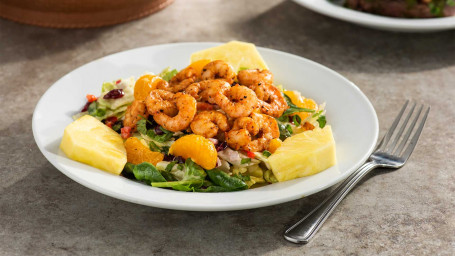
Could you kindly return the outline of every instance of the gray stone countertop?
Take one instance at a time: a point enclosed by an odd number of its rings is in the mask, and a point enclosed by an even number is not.
[[[270,0],[264,1],[180,0],[158,13],[136,21],[104,28],[67,30],[32,27],[0,19],[0,121],[0,163],[0,255],[454,255],[455,249],[455,31],[421,34],[406,34],[378,31],[356,26],[314,13],[290,1]],[[240,40],[302,56],[328,66],[351,80],[368,96],[378,114],[381,137],[406,99],[412,99],[432,105],[430,116],[421,138],[408,164],[396,172],[380,171],[364,180],[339,206],[311,243],[304,246],[294,245],[284,240],[282,235],[285,228],[307,213],[329,194],[330,189],[299,200],[265,208],[230,212],[187,212],[154,208],[121,201],[85,188],[62,174],[47,161],[37,148],[32,134],[31,121],[34,108],[42,94],[58,79],[80,65],[109,54],[133,48],[164,43],[195,41],[227,41]]]

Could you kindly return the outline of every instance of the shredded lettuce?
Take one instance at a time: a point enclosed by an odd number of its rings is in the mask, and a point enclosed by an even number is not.
[[[106,114],[106,109],[99,106],[99,104],[96,100],[89,105],[88,110],[87,109],[88,114],[100,120],[102,120],[105,118]]]
[[[143,118],[137,122],[137,130],[142,138],[146,141],[152,151],[159,152],[166,154],[168,154],[169,148],[173,141],[172,141],[174,133],[165,129],[161,126],[159,127],[163,134],[161,135],[157,135],[154,129],[147,129],[147,123],[153,124],[148,120]]]
[[[241,164],[247,164],[251,162],[251,158],[242,158],[241,160]]]
[[[83,114],[81,113],[74,116],[73,118],[77,118],[83,115],[88,114],[96,118],[101,121],[109,117],[115,116],[119,119],[123,118],[126,112],[127,108],[134,100],[134,88],[135,80],[133,76],[129,78],[120,80],[118,83],[114,82],[104,82],[102,86],[101,93],[97,100],[91,103],[88,108],[87,112]],[[124,93],[123,97],[115,99],[105,99],[103,98],[107,93],[114,89],[122,89]]]
[[[168,67],[166,68],[162,71],[161,72],[158,76],[159,76],[164,80],[168,82],[172,79],[171,78],[175,76],[178,72],[176,69],[172,69],[172,71],[170,67]]]
[[[102,90],[101,91],[102,93],[106,93],[114,89],[116,89],[115,84],[114,82],[104,82],[102,86]]]
[[[274,183],[278,182],[278,181],[274,175],[273,174],[271,170],[267,170],[264,172],[264,176],[263,176],[266,181],[270,183]]]
[[[262,162],[265,166],[267,169],[271,169],[271,167],[268,160],[268,156],[267,158],[263,153],[259,152],[255,152],[254,155],[255,153],[255,158]]]
[[[264,174],[264,170],[258,165],[253,165],[248,167],[248,171],[245,173],[249,176],[250,180],[249,181],[245,181],[248,186],[250,187],[255,184],[260,183],[264,183],[266,182],[263,176]]]
[[[115,113],[118,108],[123,107],[126,111],[126,107],[131,104],[134,100],[134,89],[135,81],[134,76],[126,79],[122,79],[117,85],[115,82],[108,82],[103,84],[102,92],[100,96],[97,101],[100,107],[111,110]],[[122,89],[124,93],[123,97],[116,99],[105,99],[103,98],[111,89]]]

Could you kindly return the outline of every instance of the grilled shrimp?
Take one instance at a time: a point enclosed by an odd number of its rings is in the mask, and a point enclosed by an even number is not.
[[[147,118],[148,116],[147,110],[146,107],[145,102],[140,100],[134,100],[131,105],[127,108],[123,122],[123,126],[126,127],[131,127],[132,131],[132,132],[136,131],[136,125],[139,120],[143,118],[141,117]]]
[[[197,77],[196,71],[191,67],[187,67],[179,72],[173,77],[171,79],[169,83],[169,90],[175,93],[180,92],[184,90],[190,85],[196,81]]]
[[[146,107],[149,114],[154,115],[158,113],[163,113],[170,116],[173,116],[177,114],[178,110],[173,101],[175,95],[171,92],[159,89],[154,89],[156,90],[152,90],[145,100]]]
[[[152,81],[156,85],[156,89],[169,90],[169,83],[160,77],[156,76],[155,76]]]
[[[228,88],[225,87],[221,88],[220,93],[216,93],[214,100],[217,105],[232,118],[244,117],[250,115],[258,104],[258,99],[255,93],[250,89],[244,86],[239,86],[238,85]]]
[[[277,122],[274,118],[268,115],[253,113],[252,115],[254,120],[257,120],[257,122],[260,122],[261,129],[260,136],[253,140],[246,146],[246,150],[254,152],[261,151],[268,149],[271,140],[279,137],[280,134]]]
[[[259,104],[261,112],[275,117],[280,117],[282,114],[288,107],[284,97],[278,88],[273,85],[273,74],[268,70],[251,69],[249,70],[245,70],[239,71],[238,76],[239,83],[248,87],[253,90],[256,94],[259,100]]]
[[[234,121],[233,130],[245,129],[253,136],[258,134],[260,130],[260,126],[258,126],[262,123],[259,123],[251,117],[240,117]]]
[[[255,152],[262,151],[268,148],[270,141],[275,138],[279,138],[279,129],[276,120],[272,117],[267,115],[252,113],[251,117],[244,117],[236,119],[234,123],[233,127],[226,135],[226,141],[229,146],[237,150],[243,150]]]
[[[273,75],[269,70],[249,69],[247,70],[242,70],[238,72],[238,77],[237,75],[238,80],[241,85],[250,86],[259,83],[259,82],[273,84]]]
[[[156,112],[152,115],[155,121],[166,129],[174,132],[181,131],[187,128],[193,120],[196,113],[196,100],[192,96],[182,93],[178,93],[173,96],[172,102],[177,106],[178,112],[175,116],[170,116],[163,112]]]
[[[197,113],[190,125],[192,131],[195,134],[201,135],[207,138],[211,138],[217,135],[219,130],[224,132],[230,129],[227,118],[222,112],[211,110],[213,111],[204,111]]]
[[[222,90],[226,90],[230,88],[230,84],[222,80],[206,80],[196,83],[194,83],[187,87],[184,92],[192,96],[198,101],[204,101],[208,102],[212,104],[215,104],[215,95],[220,93]]]
[[[187,87],[195,82],[195,79],[193,78],[190,78],[186,79],[177,84],[169,86],[167,90],[172,92],[175,93],[184,91]]]
[[[274,85],[260,82],[256,84],[249,86],[256,94],[259,100],[259,106],[262,113],[275,117],[280,117],[283,113],[288,107],[287,103],[285,99],[280,90],[276,87]]]
[[[201,76],[203,81],[204,80],[220,79],[224,80],[230,84],[232,84],[236,78],[236,74],[232,66],[224,61],[220,60],[216,60],[216,61],[211,62],[204,66],[202,70]]]
[[[253,136],[258,135],[260,128],[258,123],[250,117],[241,117],[235,120],[232,128],[226,135],[226,141],[231,148],[238,150],[247,146],[251,141]]]
[[[242,149],[242,150],[246,148],[248,144],[250,144],[252,139],[252,135],[245,129],[240,129],[236,130],[232,129],[226,135],[225,139],[228,145],[232,148],[236,150]]]

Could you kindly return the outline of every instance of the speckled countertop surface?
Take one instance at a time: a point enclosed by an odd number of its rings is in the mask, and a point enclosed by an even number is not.
[[[270,0],[264,1],[178,0],[173,5],[154,15],[118,26],[86,30],[60,30],[32,27],[0,19],[0,121],[0,163],[0,255],[453,255],[455,251],[455,50],[455,31],[426,34],[403,34],[378,31],[360,27],[325,17],[307,10],[290,1]],[[245,211],[207,213],[174,211],[141,206],[111,198],[88,189],[71,180],[54,168],[41,154],[34,141],[31,128],[32,113],[39,98],[57,79],[84,63],[112,53],[138,47],[171,42],[200,41],[228,41],[235,39],[252,42],[258,45],[288,52],[308,58],[334,69],[354,82],[370,99],[378,114],[381,136],[405,99],[415,99],[430,104],[432,109],[420,141],[408,164],[397,172],[380,171],[368,178],[344,200],[309,245],[299,246],[286,242],[282,236],[284,228],[308,212],[328,194],[327,190],[303,199],[275,206]]]

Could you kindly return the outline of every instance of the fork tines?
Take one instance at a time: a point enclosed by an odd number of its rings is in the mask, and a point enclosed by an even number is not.
[[[388,131],[382,140],[378,147],[378,151],[380,151],[397,156],[407,159],[412,152],[417,142],[423,128],[430,109],[430,106],[418,105],[415,103],[410,104],[409,99],[404,105]]]

